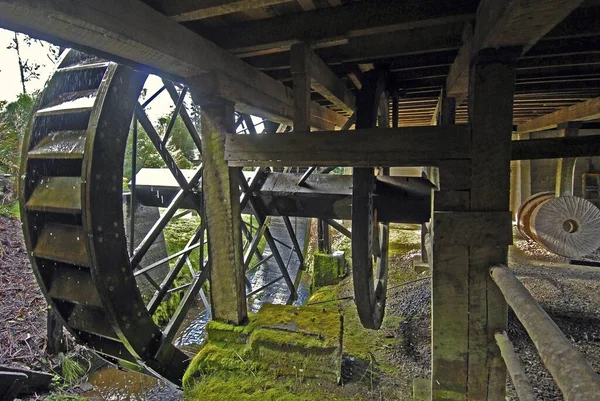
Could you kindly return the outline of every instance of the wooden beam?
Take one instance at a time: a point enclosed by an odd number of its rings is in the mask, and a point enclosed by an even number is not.
[[[154,8],[178,22],[199,20],[239,12],[244,12],[258,8],[262,8],[292,1],[292,0],[194,0],[171,0],[167,1],[155,0],[145,1]]]
[[[222,27],[208,27],[192,23],[188,26],[204,36],[212,40],[220,46],[235,53],[244,53],[267,49],[288,48],[293,44],[304,41],[312,44],[337,38],[350,38],[387,32],[412,29],[471,20],[476,6],[474,1],[448,2],[440,2],[433,0],[427,0],[419,2],[381,1],[376,6],[370,2],[355,2],[339,7],[325,8],[262,20],[250,21]]]
[[[587,101],[575,104],[569,107],[558,110],[554,112],[522,123],[517,126],[517,133],[523,133],[552,129],[556,128],[559,124],[571,121],[585,121],[594,120],[600,118],[600,98],[596,98]]]
[[[442,160],[470,158],[470,130],[465,126],[448,126],[377,129],[362,129],[350,131],[325,131],[316,133],[302,132],[293,132],[282,135],[268,134],[255,136],[231,134],[226,136],[226,148],[225,157],[230,166],[336,166],[366,167],[373,166],[411,166],[436,165]]]
[[[473,31],[465,36],[465,42],[458,55],[451,67],[446,83],[449,95],[463,100],[468,88],[468,78],[470,63],[474,54],[483,49],[492,48],[521,47],[523,54],[559,23],[572,11],[581,4],[583,0],[482,0],[478,7],[476,15],[476,23]]]
[[[50,1],[34,0],[26,2],[18,0],[0,0],[0,26],[25,33],[56,43],[68,45],[118,61],[132,64],[136,67],[179,81],[184,81],[216,71],[214,86],[221,88],[235,87],[235,90],[224,91],[227,99],[236,102],[236,108],[243,110],[252,109],[255,115],[263,117],[273,117],[276,121],[291,124],[293,117],[293,96],[289,88],[245,63],[214,44],[166,17],[140,1],[128,0],[108,0],[100,2],[89,0],[54,0]],[[334,112],[313,104],[314,122]],[[193,90],[204,90],[201,86]]]
[[[565,158],[583,157],[600,156],[600,136],[596,135],[591,136],[569,137],[561,137],[538,139],[520,140],[512,142],[511,160],[531,160],[542,159]]]
[[[310,126],[309,122],[310,118],[311,86],[311,69],[306,54],[305,46],[301,45],[296,45],[292,48],[290,64],[292,68],[294,97],[294,120],[293,127],[295,131],[310,131]]]
[[[367,68],[364,72],[374,68],[373,62],[380,60],[404,55],[419,54],[459,49],[462,43],[461,39],[463,27],[461,23],[451,23],[422,28],[416,28],[408,30],[380,33],[362,37],[349,38],[347,43],[337,45],[333,47],[320,47],[315,50],[318,55],[330,65],[340,63],[365,64]],[[245,59],[252,65],[260,69],[269,70],[286,69],[289,65],[289,55],[285,48],[278,48],[278,52]]]
[[[350,114],[354,113],[356,99],[350,90],[346,87],[345,83],[338,78],[318,55],[305,43],[296,44],[291,47],[291,59],[290,63],[292,75],[294,76],[295,82],[297,74],[307,74],[309,75],[312,88],[339,108]]]
[[[507,263],[508,247],[512,242],[512,237],[506,238],[501,234],[511,230],[510,189],[511,137],[513,117],[514,83],[516,78],[516,53],[487,49],[477,53],[470,68],[469,99],[469,117],[472,141],[471,185],[470,206],[471,211],[498,212],[504,213],[504,219],[493,224],[499,239],[505,239],[505,243],[492,246],[470,246],[469,251],[469,300],[468,399],[500,401],[505,399],[506,387],[506,366],[493,337],[496,332],[506,330],[508,310],[503,295],[494,284],[486,270],[491,265],[498,263]],[[481,232],[486,232],[484,219],[479,219],[482,225]]]
[[[238,171],[234,168],[229,168],[223,158],[223,136],[225,132],[233,130],[234,116],[233,104],[225,101],[216,102],[213,98],[214,103],[202,105],[202,134],[203,171],[202,190],[209,240],[209,252],[211,267],[210,279],[212,319],[222,320],[237,324],[243,324],[247,319],[247,308],[244,288],[245,282],[241,232],[239,228],[241,223],[240,212]],[[202,99],[194,99],[198,104],[202,104]]]
[[[313,1],[311,0],[297,0],[303,10],[308,11],[317,9]]]

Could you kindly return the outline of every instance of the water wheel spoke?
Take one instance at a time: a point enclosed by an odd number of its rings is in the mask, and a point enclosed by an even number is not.
[[[166,147],[172,131],[174,127],[178,116],[184,104],[185,97],[189,87],[185,86],[182,91],[175,103],[175,108],[170,119],[165,133],[162,139],[162,143],[163,147]]]
[[[200,136],[186,108],[182,106],[179,111],[179,115],[180,115],[188,132],[193,140],[200,155],[202,154],[201,147],[202,149],[202,144]],[[172,82],[167,80],[163,80],[164,87],[166,88],[173,102],[176,103],[181,96],[179,94],[175,86]],[[187,92],[188,88],[186,85],[183,89]]]
[[[180,205],[189,193],[189,189],[180,189],[167,208],[136,248],[133,253],[130,259],[130,262],[134,268],[137,267],[144,256],[156,239],[167,225],[178,210]],[[202,175],[203,169],[200,165],[189,182],[190,186],[196,185],[199,181]]]

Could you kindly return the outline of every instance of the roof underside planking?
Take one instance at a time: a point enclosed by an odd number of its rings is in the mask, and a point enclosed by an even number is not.
[[[517,77],[514,108],[514,124],[518,125],[544,115],[600,96],[600,0],[563,1],[485,0],[444,1],[430,0],[189,0],[126,0],[126,2],[143,2],[173,22],[179,23],[288,87],[292,85],[290,66],[290,45],[305,41],[346,85],[355,94],[360,86],[361,73],[380,65],[388,69],[400,89],[399,112],[399,126],[430,125],[443,86],[448,83],[450,94],[460,100],[457,110],[457,123],[467,123],[467,113],[464,80],[471,54],[464,54],[468,44],[478,48],[516,45],[524,47],[517,64]],[[312,97],[314,101],[340,114],[339,124],[349,113],[314,91]],[[0,9],[3,3],[15,3],[16,0],[0,0]],[[518,21],[519,14],[527,16],[527,21]],[[95,3],[90,0],[78,0],[74,3]],[[11,18],[0,16],[0,25]],[[264,93],[268,94],[273,85],[265,80],[269,86]]]

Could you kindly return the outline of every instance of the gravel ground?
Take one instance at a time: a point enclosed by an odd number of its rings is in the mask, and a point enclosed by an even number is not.
[[[515,238],[515,244],[510,250],[509,265],[546,311],[596,370],[600,369],[600,268],[569,265],[566,259],[547,252],[531,241]],[[0,217],[0,314],[0,364],[15,364],[43,370],[39,362],[43,360],[45,345],[46,305],[31,271],[22,238],[19,220]],[[387,390],[378,393],[395,393],[400,400],[411,400],[413,377],[430,377],[431,342],[430,327],[430,279],[425,279],[399,287],[391,286],[389,290],[386,315],[400,322],[388,335],[395,338],[394,345],[379,350],[394,368],[394,372],[374,377],[374,386]],[[528,376],[540,400],[563,400],[562,394],[545,368],[522,326],[509,309],[509,321],[508,332]],[[419,251],[411,250],[391,258],[390,273],[413,274],[411,262]],[[345,359],[343,371],[352,376],[363,377],[367,368],[356,361]],[[511,382],[507,379],[508,399],[516,400]],[[600,251],[585,258],[591,260],[600,260]],[[351,383],[355,378],[345,377]]]
[[[515,238],[515,245],[511,247],[509,254],[509,266],[576,347],[586,358],[595,370],[600,372],[600,268],[569,265],[566,259],[547,252],[532,241]],[[400,340],[395,348],[388,351],[387,355],[398,370],[398,375],[383,381],[383,386],[397,386],[401,399],[410,399],[412,379],[416,377],[430,377],[431,340],[430,329],[430,281],[426,280],[402,287],[388,294],[387,315],[403,318],[395,334]],[[509,310],[508,334],[513,344],[539,400],[548,401],[563,400],[562,394],[543,364],[526,332],[511,310]],[[408,269],[414,252],[409,252],[397,268]],[[507,385],[509,400],[517,400],[512,384],[508,378]],[[587,256],[587,260],[599,260],[597,253]]]

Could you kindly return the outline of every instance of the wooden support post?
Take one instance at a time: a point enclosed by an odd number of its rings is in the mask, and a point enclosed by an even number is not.
[[[311,79],[310,65],[307,58],[307,47],[302,43],[291,47],[290,60],[290,64],[293,77],[294,106],[293,121],[294,131],[310,131]]]
[[[323,253],[330,254],[332,250],[331,249],[330,230],[329,225],[326,220],[319,219],[317,222],[318,226],[318,248],[319,252]]]
[[[234,116],[233,104],[224,100],[219,100],[209,103],[202,103],[201,121],[202,127],[201,134],[204,169],[203,176],[203,192],[209,242],[209,255],[211,268],[210,281],[211,306],[213,319],[223,320],[237,324],[243,324],[247,318],[247,311],[244,284],[244,270],[242,256],[242,242],[240,226],[240,198],[237,168],[229,168],[224,159],[224,137],[226,132],[233,132]]]
[[[450,244],[450,236],[443,231],[450,226],[441,224],[448,213],[468,210],[469,191],[470,183],[462,185],[458,184],[463,180],[459,174],[470,176],[470,165],[463,165],[455,175],[456,163],[440,164],[438,181],[440,190],[434,193],[434,212],[430,228],[432,279],[432,368],[431,395],[433,400],[465,400],[467,388],[468,312],[468,250],[465,245]],[[442,106],[448,102],[455,103],[451,99],[444,97],[443,92],[439,102],[440,117],[436,120],[438,125],[453,124],[455,119],[455,108]]]
[[[291,46],[290,65],[293,77],[294,105],[294,131],[310,132],[310,112],[311,96],[312,70],[316,68],[315,61],[319,61],[324,66],[322,70],[328,70],[324,64],[314,53],[309,46],[303,43],[299,43]],[[330,238],[330,232],[329,225],[322,219],[317,220],[318,232],[318,252],[331,253]]]
[[[516,59],[519,54],[517,49],[485,49],[476,55],[471,65],[469,88],[469,115],[472,139],[470,211],[500,212],[509,210],[510,185],[511,136],[512,129],[514,87],[516,72]],[[487,400],[505,400],[506,367],[495,341],[494,333],[506,330],[507,320],[507,307],[504,297],[487,273],[490,265],[507,263],[508,243],[495,246],[474,246],[469,249],[469,298],[468,399]],[[512,225],[508,213],[505,222],[496,225],[499,234]]]
[[[561,158],[557,160],[557,166],[555,188],[555,196],[572,196],[574,187],[574,171],[576,158]],[[558,125],[558,137],[574,137],[578,136],[581,123],[579,122],[569,122]]]
[[[471,66],[469,97],[469,116],[471,129],[470,160],[450,160],[440,163],[440,191],[435,194],[433,230],[432,321],[432,400],[504,400],[506,368],[494,339],[494,332],[505,330],[507,309],[503,296],[488,276],[487,269],[498,260],[506,261],[508,244],[511,240],[509,205],[512,113],[516,59],[512,51],[485,50],[477,54]],[[462,227],[480,235],[465,236],[466,241],[460,241],[451,227]],[[439,121],[451,122],[451,113],[445,111]],[[494,238],[498,242],[481,242],[479,237]],[[477,218],[468,218],[477,211]]]

